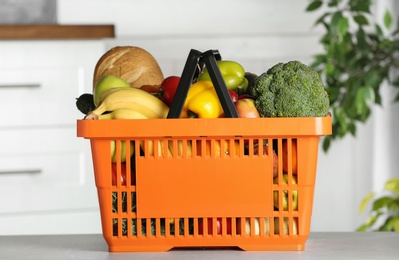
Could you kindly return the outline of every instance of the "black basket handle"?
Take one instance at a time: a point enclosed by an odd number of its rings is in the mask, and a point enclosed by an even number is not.
[[[180,81],[170,108],[167,118],[179,118],[181,114],[188,92],[194,78],[198,76],[204,65],[207,67],[210,77],[215,89],[224,111],[225,117],[233,118],[237,118],[239,117],[222,76],[216,61],[221,60],[221,56],[218,50],[209,50],[202,53],[197,50],[191,49],[181,76]]]

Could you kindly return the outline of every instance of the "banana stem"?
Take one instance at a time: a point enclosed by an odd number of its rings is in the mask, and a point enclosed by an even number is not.
[[[87,114],[84,118],[86,120],[97,120],[98,118],[98,117],[95,113],[91,112]]]

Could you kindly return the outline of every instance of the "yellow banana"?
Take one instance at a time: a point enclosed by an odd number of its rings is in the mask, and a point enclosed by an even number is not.
[[[86,115],[85,119],[98,119],[100,115],[107,111],[111,112],[115,110],[122,109],[129,109],[137,111],[145,116],[150,119],[161,118],[166,118],[169,111],[169,107],[162,101],[158,98],[143,90],[134,88],[122,88],[108,94],[104,99],[102,103],[94,110],[87,115]]]
[[[133,110],[123,109],[118,109],[120,110],[115,110],[110,113],[104,114],[99,116],[99,119],[103,119],[101,120],[108,119],[146,119],[146,117],[141,114],[140,113]],[[120,154],[122,163],[126,161],[126,143],[125,141],[121,141],[120,146],[120,150],[121,150]],[[116,151],[116,141],[112,140],[111,143],[111,151],[112,161],[114,164],[117,160]],[[135,148],[134,147],[134,142],[130,140],[130,157],[133,156]]]
[[[254,230],[253,235],[259,236],[261,234],[260,231],[261,228],[260,227],[262,224],[262,219],[263,221],[263,234],[265,235],[269,235],[270,233],[270,222],[269,218],[254,218]],[[250,217],[245,219],[245,234],[247,235],[251,235],[251,225],[252,225]],[[238,218],[237,221],[237,230],[239,234],[242,234],[243,233],[240,228],[241,226],[241,218]]]
[[[120,144],[120,158],[122,163],[125,162],[126,162],[126,155],[127,151],[126,146],[126,141],[121,141]],[[112,140],[111,143],[111,153],[112,159],[111,157],[112,163],[118,162],[117,161],[117,156],[116,145],[116,141]],[[129,159],[132,155],[133,156],[135,150],[133,141],[131,141],[129,142],[130,146],[130,156],[128,157]]]
[[[97,108],[99,104],[101,104],[106,97],[107,96],[111,93],[116,91],[122,88],[125,88],[123,87],[117,87],[115,88],[111,88],[107,90],[100,94],[101,95],[97,98],[98,100],[96,104],[95,102],[95,104]]]
[[[192,142],[191,140],[187,140],[186,143],[186,151],[185,155],[189,157],[193,156],[192,155]],[[176,145],[177,143],[177,155],[179,156],[183,156],[183,140],[177,140]],[[174,150],[173,147],[173,141],[171,140],[170,139],[168,143],[169,149],[173,153]]]
[[[283,229],[281,233],[280,232],[279,218],[275,218],[274,221],[274,234],[278,234],[282,235],[282,234],[286,235],[290,233],[293,235],[297,235],[298,233],[298,225],[297,220],[296,218],[292,219],[292,226],[290,226],[289,220],[288,218],[284,218],[283,227]]]
[[[164,151],[165,147],[163,146],[167,143],[168,147],[167,152],[168,152],[168,156],[171,157],[172,156],[174,151],[173,142],[172,140],[158,140],[158,155],[160,156],[164,156]],[[147,154],[151,156],[154,156],[155,154],[154,141],[150,140],[149,139],[148,144]],[[183,141],[178,139],[176,143],[177,147],[177,155],[179,156],[183,156]],[[186,156],[191,157],[192,155],[192,144],[191,140],[188,140],[186,146]],[[144,141],[140,141],[140,145],[143,150],[145,151],[145,145]]]
[[[145,155],[151,156],[155,156],[154,140],[148,140],[148,146],[146,150],[144,139],[140,141],[140,146],[143,151],[144,151]],[[155,142],[157,142],[158,152],[158,156],[162,157],[163,155],[164,157],[165,146],[164,146],[167,141],[168,140],[159,140]],[[173,156],[168,145],[167,147],[167,151],[168,155],[166,156],[170,157]]]
[[[100,120],[111,119],[148,119],[144,115],[134,110],[128,109],[118,109],[116,110],[115,110],[110,113],[100,115],[99,118]],[[154,147],[154,141],[150,140],[148,144],[147,154],[151,156],[155,156]],[[164,152],[164,142],[162,141],[158,141],[158,154],[159,156],[163,156]],[[121,144],[121,156],[123,159],[126,155],[126,150],[124,141],[122,141]],[[112,141],[111,146],[113,157],[113,162],[117,161],[116,160],[115,145],[115,141]],[[143,150],[145,150],[145,145],[143,139],[141,142],[140,140],[140,145]],[[168,146],[168,156],[172,155]],[[134,147],[131,147],[131,151],[133,151]],[[132,141],[131,144],[133,143]]]
[[[113,119],[149,119],[141,113],[135,110],[127,109],[118,109],[108,113],[106,113],[98,116],[98,119],[102,120]]]

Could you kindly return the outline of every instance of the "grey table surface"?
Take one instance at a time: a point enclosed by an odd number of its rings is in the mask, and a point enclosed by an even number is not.
[[[189,259],[191,260],[204,259],[210,260],[215,259],[227,259],[231,260],[248,259],[368,259],[399,259],[399,233],[383,232],[368,233],[346,232],[312,232],[306,243],[304,251],[245,251],[228,249],[196,250],[172,250],[167,252],[113,253],[108,252],[108,248],[106,243],[101,234],[85,235],[43,235],[21,236],[0,236],[0,259],[8,260],[19,259],[61,260],[66,259],[94,259],[98,260],[107,259],[168,259],[172,260]]]

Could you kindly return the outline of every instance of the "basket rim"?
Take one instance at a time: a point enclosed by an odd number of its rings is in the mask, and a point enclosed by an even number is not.
[[[271,136],[275,137],[304,136],[319,136],[330,135],[332,132],[332,116],[326,116],[324,117],[306,117],[276,118],[242,118],[190,119],[186,118],[172,119],[144,119],[122,120],[77,120],[77,137],[81,137],[89,139],[120,138],[132,139],[133,138],[187,138],[210,137],[257,137]]]

